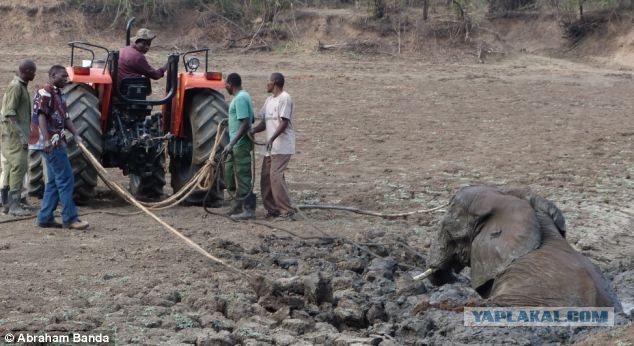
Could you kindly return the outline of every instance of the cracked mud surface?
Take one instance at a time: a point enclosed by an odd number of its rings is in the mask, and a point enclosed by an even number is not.
[[[1,225],[0,256],[0,330],[115,330],[119,343],[277,344],[395,344],[496,343],[527,344],[591,342],[595,340],[631,341],[631,325],[608,330],[585,328],[471,328],[462,325],[462,313],[432,309],[419,316],[410,313],[419,302],[437,302],[447,298],[460,302],[476,296],[468,284],[468,271],[457,284],[435,289],[427,282],[412,282],[408,275],[424,270],[434,227],[443,213],[421,214],[407,219],[387,220],[333,211],[306,211],[309,220],[271,222],[303,236],[321,236],[315,227],[328,234],[362,244],[380,257],[376,258],[340,239],[301,239],[251,223],[236,223],[206,213],[199,207],[179,207],[157,213],[205,249],[253,275],[261,275],[276,283],[262,297],[255,294],[247,280],[201,257],[145,216],[121,217],[90,212],[100,210],[133,212],[101,184],[95,202],[79,208],[93,228],[87,232],[37,229],[31,220]],[[258,109],[265,98],[264,86],[270,72],[281,70],[287,77],[286,88],[295,101],[298,153],[292,160],[286,177],[295,203],[337,204],[384,212],[399,212],[443,205],[458,187],[471,184],[524,184],[558,204],[568,221],[568,241],[601,268],[616,288],[626,308],[634,306],[634,182],[634,123],[632,119],[634,83],[631,70],[608,70],[564,61],[523,55],[491,65],[421,61],[415,59],[359,58],[330,55],[231,55],[223,53],[213,62],[226,73],[238,71]],[[66,51],[58,52],[56,47],[29,47],[37,56],[40,69],[35,84],[42,84],[49,64],[67,61]],[[12,64],[23,55],[11,53],[2,58],[0,93],[12,76]],[[164,61],[165,52],[150,52],[151,62]],[[127,180],[112,168],[111,173],[125,187]]]

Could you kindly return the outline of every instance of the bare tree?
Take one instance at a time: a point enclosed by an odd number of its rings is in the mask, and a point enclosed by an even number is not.
[[[429,0],[423,0],[423,19],[425,22],[428,18],[428,12]]]
[[[578,0],[579,12],[579,19],[582,20],[583,20],[583,6],[584,0]]]
[[[377,18],[383,18],[386,14],[387,6],[385,0],[374,0],[374,16]]]
[[[455,5],[459,12],[460,16],[460,17],[463,21],[465,18],[465,13],[464,9],[462,5],[459,1],[455,0],[452,0],[453,4]]]

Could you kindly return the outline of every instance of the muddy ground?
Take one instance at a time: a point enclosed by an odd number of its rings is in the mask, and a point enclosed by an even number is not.
[[[146,216],[123,217],[94,212],[103,211],[134,212],[100,183],[96,200],[79,210],[92,227],[89,231],[44,230],[34,227],[33,220],[0,224],[0,330],[109,331],[119,344],[314,344],[463,344],[480,343],[529,344],[585,342],[627,345],[633,343],[631,322],[624,315],[616,319],[620,327],[604,330],[597,328],[469,328],[462,325],[462,314],[435,309],[416,317],[409,313],[416,304],[448,297],[459,301],[473,296],[466,274],[460,283],[438,289],[426,282],[412,283],[408,276],[424,270],[433,229],[443,211],[392,221],[333,211],[307,211],[308,220],[270,222],[302,236],[321,236],[321,232],[369,246],[378,259],[340,239],[299,239],[285,232],[250,223],[235,223],[193,207],[177,207],[157,214],[211,253],[253,275],[262,275],[277,282],[277,296],[257,297],[247,280],[200,256]],[[523,54],[480,65],[471,58],[431,61],[408,57],[307,54],[302,55],[221,53],[212,63],[226,72],[238,71],[258,108],[265,98],[264,85],[270,71],[280,71],[287,75],[287,88],[296,103],[297,154],[292,159],[287,176],[294,202],[344,205],[384,212],[399,212],[444,205],[458,187],[473,184],[525,184],[558,204],[568,221],[568,240],[602,269],[618,291],[626,309],[634,307],[634,117],[634,80],[631,68],[613,69]],[[40,69],[35,85],[45,82],[45,70],[53,63],[68,63],[66,47],[8,47],[3,52],[0,70],[0,92],[5,89],[17,60],[26,52],[36,56]],[[165,59],[167,51],[152,51],[149,59],[156,64]],[[118,182],[127,182],[116,170],[110,170]]]

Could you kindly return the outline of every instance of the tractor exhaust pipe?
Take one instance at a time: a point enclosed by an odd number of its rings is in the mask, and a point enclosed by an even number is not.
[[[129,19],[126,25],[126,46],[129,46],[130,44],[130,40],[131,28],[135,21],[136,21],[136,17],[133,17]]]

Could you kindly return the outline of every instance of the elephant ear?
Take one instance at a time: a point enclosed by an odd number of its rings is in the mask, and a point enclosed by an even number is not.
[[[481,219],[480,223],[475,226],[480,230],[472,241],[470,258],[471,272],[471,284],[473,288],[477,289],[493,280],[498,276],[516,259],[539,247],[541,243],[541,234],[539,230],[539,225],[534,210],[528,201],[511,195],[497,193],[485,199],[479,199],[479,202],[488,203],[491,209],[490,213]]]
[[[531,195],[529,199],[530,203],[533,207],[536,212],[540,212],[545,214],[552,219],[554,225],[561,236],[565,239],[566,233],[566,223],[563,214],[559,208],[551,201],[540,196],[535,195]]]
[[[533,208],[537,213],[541,212],[546,214],[553,222],[559,233],[565,238],[566,230],[566,223],[563,214],[557,206],[551,201],[533,193],[529,187],[525,186],[512,186],[508,187],[500,187],[499,190],[501,193],[508,194],[524,199],[528,200]]]

